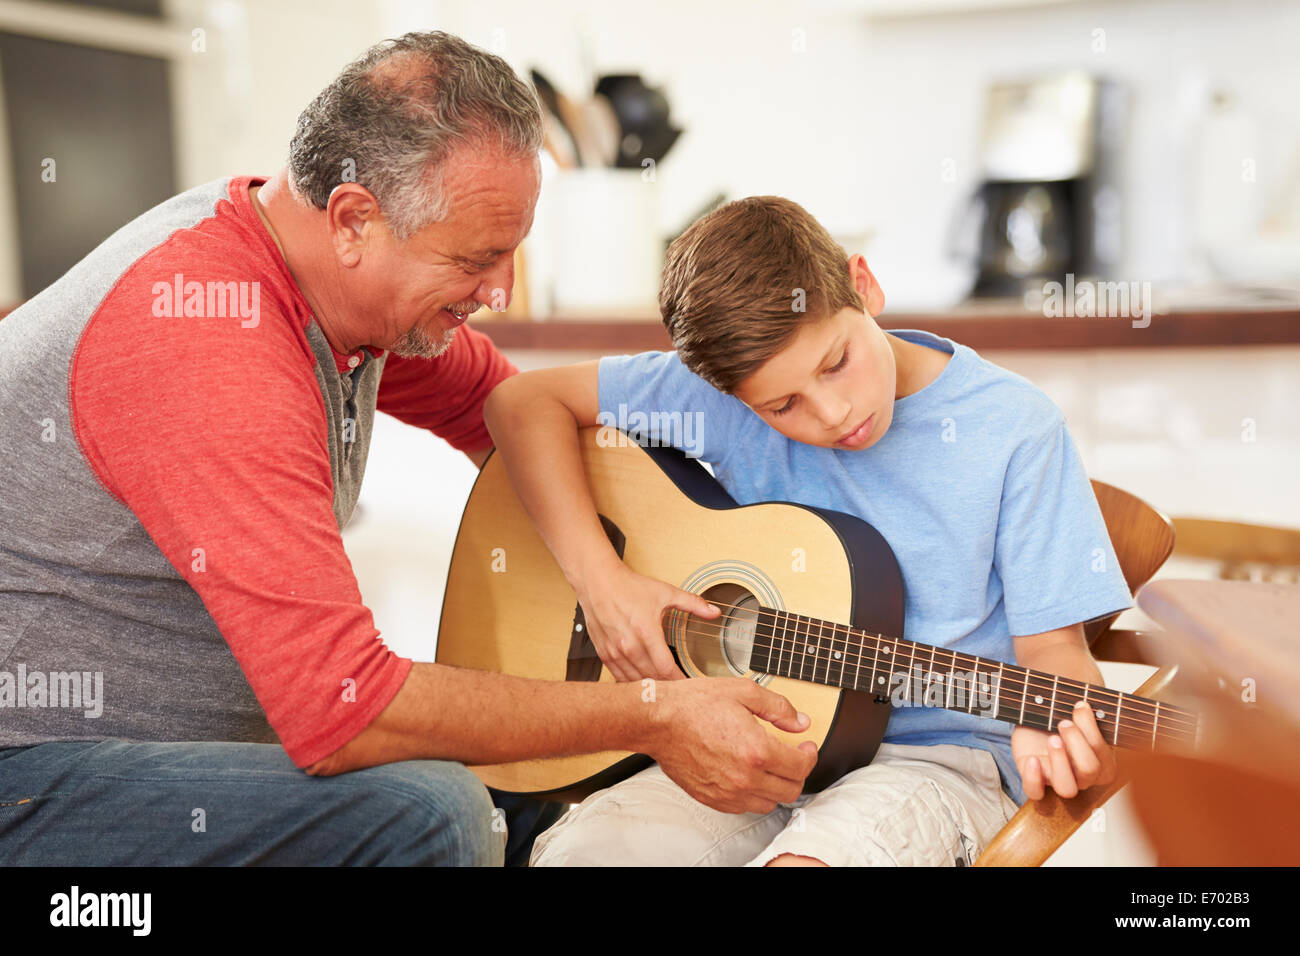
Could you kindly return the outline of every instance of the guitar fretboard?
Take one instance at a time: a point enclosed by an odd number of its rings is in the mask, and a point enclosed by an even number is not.
[[[893,701],[896,706],[941,707],[1050,731],[1063,719],[1071,719],[1077,702],[1087,701],[1107,742],[1124,748],[1153,750],[1170,743],[1195,741],[1198,727],[1198,715],[1166,703],[998,661],[890,637],[763,606],[758,611],[750,667],[759,672],[870,693]]]

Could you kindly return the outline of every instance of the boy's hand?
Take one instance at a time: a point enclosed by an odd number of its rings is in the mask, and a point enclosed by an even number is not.
[[[720,611],[701,597],[664,582],[639,574],[618,561],[609,565],[600,575],[588,578],[586,585],[578,595],[590,637],[597,652],[617,681],[631,681],[646,678],[669,680],[686,677],[676,665],[663,633],[662,617],[665,609],[672,607],[706,618],[716,618]]]
[[[1073,719],[1060,721],[1056,735],[1021,725],[1012,730],[1011,745],[1013,757],[1021,775],[1023,791],[1029,800],[1042,800],[1048,785],[1062,798],[1070,798],[1090,787],[1109,784],[1115,780],[1116,768],[1113,752],[1102,736],[1092,709],[1081,701],[1075,706]]]

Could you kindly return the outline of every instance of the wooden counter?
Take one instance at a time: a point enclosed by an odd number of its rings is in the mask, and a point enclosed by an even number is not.
[[[876,320],[883,329],[923,329],[979,350],[1065,350],[1099,348],[1145,348],[1189,346],[1209,347],[1300,344],[1300,307],[1217,309],[1219,310],[1154,312],[1145,327],[1134,327],[1132,318],[1074,317],[1048,318],[1036,312],[1016,309],[996,302],[963,305],[937,312],[887,311]],[[537,321],[499,318],[482,309],[471,321],[475,329],[488,335],[500,349],[587,351],[610,353],[631,353],[672,348],[663,323],[651,319],[613,321],[560,319]],[[13,308],[0,307],[0,319]]]
[[[1019,350],[1300,344],[1300,308],[1250,308],[1208,311],[1183,311],[1151,314],[1147,327],[1134,327],[1130,318],[1046,318],[1037,312],[960,307],[940,312],[885,312],[877,320],[884,329],[919,328],[958,341],[977,350]],[[471,319],[474,328],[490,336],[500,349],[527,349],[586,350],[614,353],[630,353],[671,347],[665,328],[658,321],[514,321],[490,318]]]

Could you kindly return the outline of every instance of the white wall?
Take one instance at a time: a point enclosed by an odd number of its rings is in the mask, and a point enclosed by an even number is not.
[[[658,169],[662,232],[672,234],[718,190],[732,197],[776,192],[799,201],[856,251],[866,251],[893,307],[944,305],[965,291],[970,269],[946,259],[943,237],[978,179],[976,144],[983,90],[995,78],[1074,67],[1088,68],[1133,85],[1133,114],[1123,181],[1128,202],[1128,275],[1149,282],[1194,275],[1198,262],[1190,253],[1200,114],[1211,88],[1234,92],[1257,132],[1240,139],[1258,168],[1255,183],[1232,185],[1255,219],[1279,210],[1288,183],[1285,223],[1300,231],[1300,72],[1292,67],[1300,23],[1300,5],[1280,0],[1157,0],[1057,3],[942,15],[869,17],[869,11],[901,5],[860,0],[755,3],[750,0],[671,0],[650,4],[563,0],[284,0],[167,0],[177,38],[174,59],[180,186],[184,188],[227,174],[275,171],[283,163],[297,113],[343,64],[377,40],[411,29],[444,28],[501,53],[522,75],[536,65],[569,93],[580,93],[597,73],[634,70],[668,91],[675,121],[687,130]],[[9,231],[0,227],[0,297],[10,301],[16,251]],[[196,53],[188,40],[193,29],[203,29],[206,49]],[[1097,30],[1104,30],[1105,52],[1095,51]]]
[[[1074,3],[944,15],[867,18],[870,2],[755,3],[744,0],[671,0],[651,5],[573,1],[547,4],[545,16],[531,0],[461,0],[440,4],[441,23],[475,43],[496,48],[522,73],[535,64],[570,94],[590,88],[591,75],[629,69],[665,86],[684,135],[658,169],[665,233],[677,228],[715,192],[785,195],[802,203],[838,237],[876,233],[866,252],[894,307],[949,303],[965,290],[969,271],[946,260],[942,237],[979,178],[975,149],[985,86],[993,79],[1081,66],[1133,85],[1133,112],[1123,179],[1129,210],[1127,274],[1151,282],[1194,275],[1186,250],[1200,111],[1212,87],[1237,93],[1242,107],[1256,118],[1257,182],[1241,187],[1243,200],[1268,209],[1290,177],[1300,176],[1300,72],[1293,68],[1295,40],[1300,36],[1300,6],[1278,0]],[[1097,29],[1104,31],[1105,51],[1096,53]],[[956,175],[950,183],[942,174],[949,160]]]
[[[1280,194],[1286,178],[1300,174],[1300,116],[1293,107],[1300,92],[1300,73],[1294,69],[1294,44],[1300,33],[1300,5],[1269,0],[1243,0],[1231,4],[1183,0],[1176,2],[1096,2],[1049,8],[877,22],[870,30],[863,78],[869,112],[881,141],[872,152],[866,213],[882,222],[877,273],[900,276],[895,298],[923,295],[928,275],[942,271],[934,243],[977,175],[974,151],[984,85],[991,78],[1073,67],[1087,68],[1129,85],[1133,93],[1122,184],[1126,205],[1128,257],[1124,272],[1133,279],[1157,281],[1195,276],[1187,244],[1191,231],[1200,117],[1209,88],[1222,88],[1238,95],[1242,107],[1255,116],[1259,134],[1251,155],[1257,162],[1257,182],[1243,185],[1236,168],[1225,171],[1225,186],[1262,208]],[[936,174],[942,157],[954,157],[959,181],[949,186]],[[1104,31],[1105,52],[1092,52],[1096,29]]]

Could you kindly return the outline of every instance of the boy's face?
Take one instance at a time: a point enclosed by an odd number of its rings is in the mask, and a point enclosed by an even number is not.
[[[849,308],[800,329],[792,343],[739,385],[734,393],[776,430],[791,439],[810,445],[848,450],[864,450],[879,441],[891,424],[896,388],[895,353],[888,338],[872,318],[884,308],[883,293],[859,254],[848,261],[850,273],[868,314]]]

